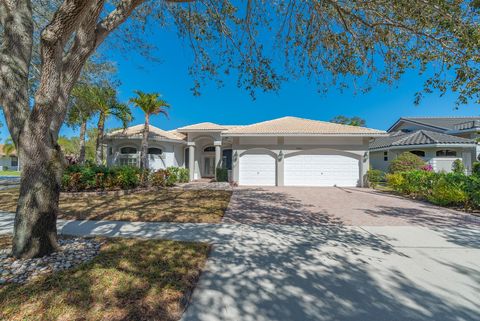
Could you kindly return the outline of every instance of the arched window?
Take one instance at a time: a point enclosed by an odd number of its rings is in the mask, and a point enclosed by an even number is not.
[[[439,157],[455,157],[457,156],[457,152],[452,150],[439,150],[436,152],[436,156]]]
[[[161,155],[163,153],[162,149],[158,148],[148,148],[148,154],[153,155]]]
[[[209,146],[205,148],[204,147],[204,152],[215,152],[215,147],[213,146]]]
[[[124,147],[120,149],[120,153],[123,154],[135,154],[137,153],[137,149],[133,147]]]
[[[419,150],[413,150],[409,152],[420,157],[425,157],[425,151]]]

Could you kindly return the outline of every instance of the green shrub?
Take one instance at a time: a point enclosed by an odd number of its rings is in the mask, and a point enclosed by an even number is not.
[[[480,162],[474,162],[472,166],[472,175],[480,176]]]
[[[371,169],[367,171],[367,179],[371,187],[375,188],[379,183],[385,180],[385,174],[384,172],[380,170]]]
[[[390,187],[394,190],[403,193],[405,189],[405,180],[404,176],[400,173],[389,173],[391,174],[386,174],[386,178],[387,184]]]
[[[220,168],[216,168],[216,180],[219,182],[228,182],[228,169],[218,167]]]
[[[129,189],[137,187],[140,183],[140,176],[141,172],[139,168],[132,166],[121,166],[112,168],[115,178],[116,186],[122,189]]]
[[[463,160],[457,159],[452,163],[452,171],[455,173],[465,173],[465,166],[462,161]]]
[[[179,183],[188,183],[189,181],[189,169],[185,168],[178,168],[177,178]]]
[[[431,202],[437,205],[445,206],[458,205],[465,205],[468,200],[468,196],[462,184],[452,182],[455,180],[449,179],[448,175],[444,175],[439,178],[434,184],[430,194],[427,199]]]
[[[418,156],[409,152],[405,152],[400,155],[391,162],[389,169],[391,173],[404,172],[415,170],[419,170],[427,164]]]

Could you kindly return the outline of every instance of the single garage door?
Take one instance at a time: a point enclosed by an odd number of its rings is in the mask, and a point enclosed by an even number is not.
[[[275,159],[271,156],[267,154],[256,153],[254,154],[246,154],[240,157],[239,172],[239,184],[242,185],[269,186],[276,186],[276,164]]]
[[[309,154],[302,154],[284,158],[284,182],[285,186],[339,186],[352,187],[358,185],[359,177],[359,161],[354,158],[341,155]]]

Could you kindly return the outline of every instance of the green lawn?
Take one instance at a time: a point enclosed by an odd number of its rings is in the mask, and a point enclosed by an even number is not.
[[[22,172],[17,171],[13,171],[7,170],[5,171],[0,171],[0,177],[3,176],[20,176],[20,173]]]
[[[201,243],[155,240],[123,239],[107,239],[98,256],[91,261],[70,269],[48,275],[41,276],[25,284],[8,284],[0,287],[0,320],[122,320],[126,321],[143,320],[162,320],[169,321],[178,320],[205,264],[209,249],[208,245]],[[0,237],[0,246],[5,249],[10,238]]]

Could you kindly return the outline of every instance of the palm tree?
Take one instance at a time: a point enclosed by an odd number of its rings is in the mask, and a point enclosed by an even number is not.
[[[95,87],[90,87],[91,101],[93,107],[99,112],[99,116],[97,126],[97,134],[95,147],[96,151],[95,156],[95,160],[97,164],[102,164],[104,159],[103,144],[105,126],[105,122],[111,115],[121,121],[124,129],[133,118],[128,104],[120,103],[117,99],[116,94],[116,90],[110,87],[103,87],[93,86]]]
[[[80,127],[79,142],[79,163],[84,163],[85,157],[87,124],[98,111],[94,105],[93,91],[90,86],[84,85],[78,85],[72,90],[71,99],[71,106],[66,120],[67,125],[73,128]]]
[[[150,117],[151,115],[164,114],[168,119],[168,114],[165,108],[169,108],[170,106],[165,100],[161,99],[161,95],[157,93],[145,93],[141,91],[135,91],[136,97],[130,100],[134,105],[142,109],[145,114],[145,123],[142,140],[140,160],[140,169],[148,169],[148,145],[149,125]]]
[[[8,156],[10,156],[14,154],[16,149],[12,138],[10,137],[8,137],[5,141],[3,148],[4,153]]]

